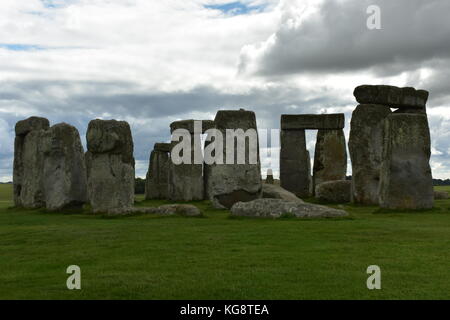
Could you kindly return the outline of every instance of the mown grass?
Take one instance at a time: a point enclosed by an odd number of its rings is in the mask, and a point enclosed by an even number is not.
[[[373,214],[379,208],[348,205],[335,206],[350,211],[351,217],[339,220],[296,220],[289,218],[277,220],[231,219],[227,211],[213,209],[208,202],[195,202],[205,214],[206,218],[162,217],[148,215],[113,219],[85,214],[63,214],[11,209],[11,185],[0,185],[0,299],[450,299],[450,200],[436,200],[436,208],[430,212]],[[66,288],[66,268],[73,264],[81,266],[82,290],[72,292]],[[382,271],[382,290],[371,291],[366,288],[367,267],[374,264],[380,266]],[[138,202],[139,206],[161,205],[161,201]],[[450,191],[450,186],[438,189]]]

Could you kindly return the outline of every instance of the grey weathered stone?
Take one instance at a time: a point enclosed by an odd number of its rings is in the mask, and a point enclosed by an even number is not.
[[[178,129],[184,129],[188,131],[192,134],[196,133],[195,130],[195,122],[200,123],[201,121],[201,133],[205,133],[208,130],[214,128],[214,121],[210,120],[196,120],[190,119],[192,120],[183,120],[174,122],[170,124],[171,133]]]
[[[345,180],[347,168],[347,155],[345,137],[343,130],[319,130],[317,134],[317,140],[315,148],[315,152],[313,174],[313,188],[321,183],[329,181],[341,180]]]
[[[281,130],[280,137],[281,150],[280,151],[280,186],[300,197],[310,197],[311,173],[310,155],[306,147],[305,130]]]
[[[167,205],[163,205],[159,207],[130,207],[109,209],[106,213],[111,216],[123,216],[132,215],[149,214],[153,214],[167,216],[178,215],[188,217],[201,217],[202,215],[201,211],[197,207],[193,205],[183,204],[171,204]]]
[[[49,121],[44,118],[33,117],[20,121],[16,124],[15,130],[16,134],[15,140],[14,151],[13,183],[14,195],[14,202],[16,206],[28,208],[39,208],[45,206],[43,178],[43,170],[44,160],[42,146],[42,140],[45,134],[45,130],[49,129]]]
[[[158,214],[165,215],[179,215],[189,217],[198,217],[203,216],[201,212],[196,206],[187,204],[172,204],[170,205],[164,205],[159,207],[158,210]]]
[[[361,104],[371,104],[386,105],[393,108],[399,108],[403,107],[414,108],[425,108],[429,93],[424,90],[419,90],[409,87],[401,88],[393,86],[381,85],[363,85],[355,88],[354,95],[357,101]]]
[[[348,213],[344,211],[331,208],[324,206],[305,203],[288,201],[279,199],[259,199],[249,202],[237,202],[231,209],[231,215],[236,216],[269,218],[279,218],[285,215],[292,215],[298,218],[329,218],[344,217],[348,215]]]
[[[256,199],[261,198],[261,178],[258,142],[251,147],[247,141],[245,151],[245,164],[213,164],[208,166],[208,172],[207,185],[209,197],[213,204],[217,208],[229,208],[237,202],[244,201],[250,201]],[[227,154],[226,141],[226,129],[242,129],[244,132],[250,129],[257,131],[256,118],[254,112],[246,111],[242,110],[223,110],[218,112],[215,119],[215,128],[221,132],[223,136],[223,148],[224,162]],[[257,156],[256,164],[250,163],[249,158],[250,152],[254,152]],[[236,140],[234,146],[234,152],[238,146]]]
[[[273,170],[269,169],[267,171],[266,179],[265,183],[270,184],[274,184]]]
[[[288,191],[277,185],[263,183],[262,186],[263,198],[280,199],[297,202],[304,202],[296,196],[296,195]]]
[[[191,133],[190,136],[182,137],[184,139],[189,137],[191,145],[190,163],[186,163],[176,164],[170,160],[169,169],[168,198],[173,201],[187,201],[204,200],[203,163],[195,163],[195,155],[196,153],[201,156],[200,134],[193,134],[194,122],[196,120],[185,120],[183,121],[178,121],[171,124],[171,130],[172,132],[177,129],[183,129],[187,130]],[[172,148],[182,141],[178,142],[172,141]],[[198,143],[196,143],[196,138]]]
[[[358,106],[354,111],[351,120],[351,126],[349,142],[349,149],[352,166],[352,202],[367,205],[378,205],[379,201],[379,192],[380,170],[382,158],[384,121],[391,113],[391,109],[387,106],[366,104]]]
[[[168,199],[168,190],[169,170],[170,162],[169,153],[164,151],[158,151],[161,150],[166,150],[166,148],[161,148],[160,144],[155,144],[154,150],[151,153],[149,163],[149,167],[146,178],[145,197],[147,200],[154,199]]]
[[[166,153],[170,153],[171,149],[171,143],[155,143],[154,147],[154,151],[164,152]]]
[[[336,130],[343,129],[345,125],[345,118],[344,114],[297,114],[293,115],[281,115],[281,130],[294,130],[317,129],[321,129]]]
[[[89,123],[87,134],[87,143],[88,149],[91,154],[91,168],[89,172],[88,187],[89,199],[94,212],[106,212],[112,209],[117,209],[131,207],[134,202],[134,181],[135,177],[134,168],[133,145],[132,137],[130,128],[127,122],[112,120],[94,120]]]
[[[448,192],[442,191],[434,191],[434,199],[437,200],[442,200],[449,199],[450,197]]]
[[[65,123],[61,123],[53,126],[47,130],[43,141],[44,159],[43,173],[44,185],[44,190],[46,209],[53,211],[61,210],[69,208],[80,208],[87,202],[87,186],[86,169],[83,149],[78,131],[75,127]]]
[[[434,199],[434,194],[431,170],[429,162],[430,158],[430,134],[426,115],[416,114],[391,114],[385,120],[384,129],[383,159],[381,168],[380,193],[380,207],[390,209],[429,209],[433,207]]]
[[[316,198],[322,201],[337,203],[346,203],[351,201],[351,185],[352,185],[351,181],[341,180],[336,181],[330,181],[322,183],[316,186],[315,195]]]

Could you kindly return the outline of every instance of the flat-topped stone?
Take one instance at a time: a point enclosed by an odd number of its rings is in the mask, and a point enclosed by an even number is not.
[[[411,87],[399,88],[399,87],[383,85],[362,85],[355,88],[354,95],[357,101],[362,104],[373,104],[386,105],[395,108],[400,108],[404,107],[413,108],[425,108],[429,96],[429,92],[424,90],[417,90]]]
[[[171,151],[172,144],[170,143],[155,143],[154,146],[154,151],[161,152],[167,152],[167,153]]]
[[[267,218],[279,218],[285,215],[291,215],[297,218],[335,218],[348,216],[347,212],[343,210],[339,210],[324,206],[306,203],[282,200],[283,199],[258,199],[250,202],[237,202],[231,209],[231,215],[235,216]]]
[[[281,116],[281,130],[305,130],[309,129],[313,130],[318,129],[325,129],[334,130],[343,129],[345,126],[345,116],[342,112],[338,114],[306,114],[284,115]]]
[[[188,131],[192,134],[196,133],[195,132],[195,122],[201,122],[202,128],[202,133],[204,133],[208,130],[214,128],[214,121],[210,120],[200,120],[188,119],[190,120],[186,120],[176,121],[170,124],[170,129],[172,134],[176,129],[184,129]]]

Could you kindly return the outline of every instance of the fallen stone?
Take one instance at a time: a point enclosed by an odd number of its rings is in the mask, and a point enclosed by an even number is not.
[[[317,140],[315,148],[315,153],[313,173],[313,192],[316,186],[326,181],[345,180],[347,169],[347,155],[345,137],[343,130],[319,130],[317,134]]]
[[[198,217],[203,216],[201,212],[197,207],[193,205],[183,204],[174,204],[170,205],[164,205],[159,207],[158,209],[158,213],[164,215],[178,215],[190,217]]]
[[[281,115],[281,130],[300,130],[311,129],[313,130],[318,129],[337,130],[345,128],[345,118],[344,114],[297,114],[295,115]]]
[[[440,191],[434,191],[434,199],[437,200],[442,200],[449,199],[449,194],[448,192]]]
[[[391,109],[387,106],[364,104],[357,107],[353,112],[351,122],[350,136],[348,145],[352,164],[352,200],[354,203],[368,205],[378,205],[379,201],[379,191],[380,171],[382,159],[384,119],[391,114]]]
[[[308,197],[312,194],[310,188],[312,179],[311,174],[310,154],[306,148],[305,130],[282,130],[280,134],[281,149],[280,150],[280,183],[281,187],[293,193],[300,198]]]
[[[351,201],[351,185],[352,185],[351,181],[342,180],[338,181],[331,181],[322,183],[316,186],[315,195],[316,198],[322,201],[330,202],[335,203],[347,203]]]
[[[65,123],[61,123],[53,126],[46,132],[43,140],[44,162],[43,170],[44,190],[46,209],[51,211],[55,211],[67,209],[81,208],[87,201],[87,184],[86,169],[83,149],[78,131],[75,127]]]
[[[404,107],[413,108],[425,108],[429,94],[426,90],[419,90],[409,87],[401,88],[393,86],[381,85],[362,85],[355,88],[354,95],[357,101],[361,104],[369,104],[386,105],[393,108],[400,108]]]
[[[279,186],[272,184],[262,184],[262,191],[263,193],[262,198],[280,199],[288,201],[299,202],[304,202],[294,194],[286,190]]]
[[[431,170],[429,162],[430,158],[430,134],[426,115],[414,114],[391,114],[386,118],[384,128],[384,141],[383,158],[380,177],[380,207],[388,209],[431,209],[434,204],[434,194]]]
[[[164,215],[168,216],[177,215],[189,217],[201,217],[202,213],[196,206],[184,204],[172,204],[168,205],[164,205],[159,207],[135,207],[119,208],[111,209],[107,211],[107,215],[116,216],[121,216],[147,214],[151,214]]]
[[[285,215],[292,215],[298,218],[327,218],[344,217],[348,215],[348,213],[344,211],[331,208],[324,206],[276,199],[259,199],[249,202],[239,202],[234,205],[231,210],[231,215],[234,216],[250,217],[273,218],[279,218]]]

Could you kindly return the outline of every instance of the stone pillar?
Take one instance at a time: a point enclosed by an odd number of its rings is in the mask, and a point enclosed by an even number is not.
[[[168,199],[168,188],[169,170],[170,160],[169,153],[171,149],[171,144],[165,143],[156,143],[150,157],[149,166],[146,178],[145,198],[146,200],[159,199]]]
[[[347,164],[347,156],[345,136],[343,130],[318,130],[315,152],[313,174],[313,191],[315,191],[315,187],[320,184],[328,181],[345,180],[346,178]]]
[[[268,184],[274,184],[274,180],[273,173],[272,169],[268,169],[267,172],[267,174],[265,183]]]
[[[367,205],[379,205],[379,192],[380,168],[382,160],[383,138],[383,132],[384,120],[391,114],[391,110],[388,106],[369,104],[358,105],[352,114],[349,144],[349,149],[352,166],[352,202]]]
[[[262,189],[261,168],[259,154],[259,145],[255,112],[240,110],[222,110],[217,113],[214,123],[217,130],[222,134],[223,151],[223,164],[213,164],[209,166],[208,185],[208,194],[215,208],[231,208],[236,202],[246,202],[261,198],[262,194]],[[235,130],[241,129],[247,136],[245,143],[239,142],[235,138],[234,141],[227,149],[227,129],[232,130],[232,132],[237,133]],[[242,164],[238,164],[238,149],[245,150],[242,155],[245,160]],[[231,156],[232,151],[234,154],[234,160],[227,164],[227,150]],[[233,142],[229,136],[228,141]],[[250,135],[253,139],[247,139]]]
[[[45,206],[43,175],[44,157],[42,147],[42,140],[45,134],[45,130],[49,129],[49,122],[46,118],[33,117],[17,122],[15,129],[16,136],[15,138],[13,178],[14,198],[15,206],[27,208],[39,208]]]
[[[130,127],[128,123],[124,121],[108,120],[94,120],[89,123],[87,134],[87,147],[90,153],[90,167],[88,183],[88,187],[89,199],[94,213],[105,212],[114,209],[128,208],[133,206],[134,202],[134,189],[135,177],[132,136]]]
[[[434,198],[432,175],[429,162],[431,153],[429,128],[426,115],[422,114],[399,114],[390,114],[384,121],[384,136],[383,153],[380,179],[380,207],[390,209],[407,209],[411,210],[422,209],[429,209],[433,208]]]
[[[201,148],[201,135],[204,131],[196,132],[195,123],[201,123],[201,121],[191,120],[184,120],[182,121],[178,121],[170,124],[172,136],[175,130],[186,130],[186,136],[181,139],[190,139],[191,152],[189,158],[189,163],[174,164],[173,159],[174,154],[172,154],[169,169],[169,192],[168,196],[171,201],[189,201],[204,200],[203,159]],[[173,153],[173,148],[180,143],[182,143],[182,140],[172,142],[172,148],[171,152]],[[199,163],[195,163],[197,159]]]
[[[280,183],[281,187],[293,193],[300,198],[308,197],[310,196],[311,176],[311,171],[310,156],[306,146],[305,130],[281,130],[280,137],[280,144],[281,148],[280,153]]]
[[[80,209],[87,202],[87,186],[86,169],[83,149],[78,130],[74,127],[66,123],[62,123],[53,126],[46,132],[43,145],[44,151],[44,165],[43,169],[44,181],[44,189],[46,209],[53,211],[68,209]]]

